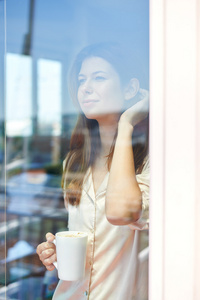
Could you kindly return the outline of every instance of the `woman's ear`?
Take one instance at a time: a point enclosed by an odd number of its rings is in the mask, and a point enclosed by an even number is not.
[[[140,86],[139,87],[139,82],[137,78],[132,78],[129,82],[125,89],[125,100],[129,100],[133,98],[138,93]]]

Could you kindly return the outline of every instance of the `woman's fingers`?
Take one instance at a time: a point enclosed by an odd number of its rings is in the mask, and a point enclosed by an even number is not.
[[[43,264],[47,267],[54,265],[53,264],[56,260],[56,254],[54,251],[53,255],[47,257],[43,260]]]
[[[55,237],[52,233],[48,232],[46,235],[46,238],[48,242],[54,242],[52,241],[56,238]]]
[[[53,241],[55,237],[54,236],[53,234],[49,233],[46,236],[46,238],[49,240],[46,242],[42,242],[44,243],[39,244],[36,251],[40,259],[47,269],[48,270],[52,270],[55,268],[53,264],[56,260],[56,250],[55,245],[50,241]]]
[[[41,256],[44,251],[51,249],[55,249],[55,245],[52,243],[48,242],[44,242],[42,243],[37,246],[37,250],[36,251],[39,256]]]
[[[144,89],[140,89],[141,98],[142,108],[143,112],[148,112],[149,110],[149,93],[148,91]]]
[[[49,247],[47,248],[46,248],[41,252],[39,256],[41,257],[39,258],[43,261],[48,258],[52,256],[53,254],[54,256],[55,250],[55,249],[51,247],[51,248]],[[48,242],[46,242],[46,245],[48,245]]]
[[[56,254],[54,251],[54,254],[50,256],[49,256],[42,261],[45,266],[47,270],[51,271],[56,267],[52,264],[57,260],[56,255]]]
[[[52,264],[53,265],[46,266],[46,269],[49,271],[53,271],[55,268],[56,267]]]
[[[40,259],[47,269],[49,270],[49,266],[52,271],[54,269],[53,262],[56,261],[56,254],[55,245],[51,243],[47,242],[45,242],[37,246],[37,251],[36,251]]]
[[[149,92],[147,90],[141,89],[140,88],[139,94],[140,100],[134,105],[130,108],[130,111],[138,113],[147,113],[149,109]]]
[[[149,91],[144,89],[142,89],[140,88],[139,92],[141,96],[141,100],[144,99],[146,99],[148,102],[149,98]]]
[[[140,88],[139,94],[140,100],[135,104],[124,112],[120,118],[120,121],[127,122],[134,126],[147,117],[149,110],[149,93],[147,90],[141,89]]]

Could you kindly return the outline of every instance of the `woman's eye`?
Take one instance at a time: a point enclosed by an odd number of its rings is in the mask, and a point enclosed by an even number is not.
[[[101,76],[96,76],[95,79],[97,81],[102,81],[106,79],[105,77]]]
[[[84,84],[85,80],[84,78],[82,78],[78,79],[79,86],[80,85]]]

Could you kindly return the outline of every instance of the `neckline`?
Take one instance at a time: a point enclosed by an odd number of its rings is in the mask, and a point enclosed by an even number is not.
[[[109,173],[109,172],[106,173],[101,182],[99,186],[95,192],[95,190],[93,177],[93,173],[91,171],[91,175],[93,190],[96,197],[100,192],[105,191],[106,187],[105,184],[106,179],[107,181],[107,177]]]
[[[90,167],[89,174],[91,186],[93,195],[95,196],[93,197],[97,197],[100,193],[105,191],[107,186],[106,183],[107,179],[108,181],[108,176],[110,172],[108,170],[104,177],[99,186],[97,190],[95,192],[93,177],[92,169],[90,165]]]

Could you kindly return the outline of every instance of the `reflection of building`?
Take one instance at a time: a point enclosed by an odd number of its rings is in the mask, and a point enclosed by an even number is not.
[[[40,277],[40,283],[37,289],[42,290],[42,280],[45,270],[36,253],[36,248],[39,243],[44,241],[46,232],[50,231],[54,233],[60,230],[67,229],[67,213],[65,208],[60,186],[60,175],[47,174],[42,170],[33,169],[13,176],[7,181],[7,207],[6,211],[7,217],[6,224],[1,223],[0,235],[1,241],[1,254],[5,246],[3,239],[6,232],[7,259],[6,262],[6,283],[5,280],[5,260],[2,256],[0,259],[0,286],[8,285],[8,296],[11,290],[14,297],[13,283],[18,281],[17,287],[20,287],[20,280],[25,280],[24,282],[33,287],[37,280],[34,276]],[[4,215],[4,207],[0,208],[0,216]],[[26,293],[22,287],[21,292],[17,291],[16,293]],[[32,285],[27,279],[31,278]],[[0,296],[2,296],[1,291],[0,289]]]
[[[7,53],[6,58],[6,95],[7,93],[6,106],[7,132],[7,136],[30,136],[33,132],[33,125],[32,120],[37,119],[37,129],[40,134],[45,135],[53,134],[54,135],[60,135],[61,125],[61,118],[62,112],[61,108],[62,100],[62,67],[60,62],[46,59],[39,59],[35,62],[32,57],[26,55],[22,55],[10,53]]]
[[[30,170],[17,175],[13,176],[8,180],[7,185],[7,213],[12,213],[17,214],[15,213],[23,214],[23,213],[31,215],[40,211],[43,206],[45,207],[48,205],[52,210],[58,206],[57,199],[61,192],[59,188],[54,188],[48,187],[48,182],[52,179],[53,175],[46,174],[44,171],[38,170]]]
[[[44,293],[42,284],[45,269],[35,252],[37,245],[45,240],[45,234],[49,231],[53,233],[63,229],[67,230],[67,212],[64,206],[61,187],[62,162],[69,148],[69,138],[76,119],[75,115],[63,116],[64,127],[66,133],[63,137],[60,132],[61,124],[58,128],[52,126],[53,130],[51,135],[37,134],[26,136],[22,135],[7,137],[7,161],[6,212],[7,224],[4,223],[4,201],[1,202],[0,213],[0,221],[1,223],[0,236],[1,241],[0,248],[1,255],[0,260],[0,286],[7,285],[7,293],[18,299],[27,292],[22,289],[21,283],[23,279],[29,287],[34,289],[35,284],[38,284],[37,278],[40,278],[40,285],[38,285],[38,291]],[[34,249],[34,253],[30,252],[26,253],[20,250],[19,242],[26,242],[26,248]],[[5,268],[5,243],[4,236],[6,232],[6,244],[8,257],[6,269]],[[9,250],[21,252],[21,256],[10,257]],[[1,197],[4,198],[4,194],[5,188],[2,182],[1,191]],[[0,297],[2,296],[3,290],[0,290]],[[6,270],[6,282],[5,281],[5,270]],[[40,295],[35,295],[35,299]]]

